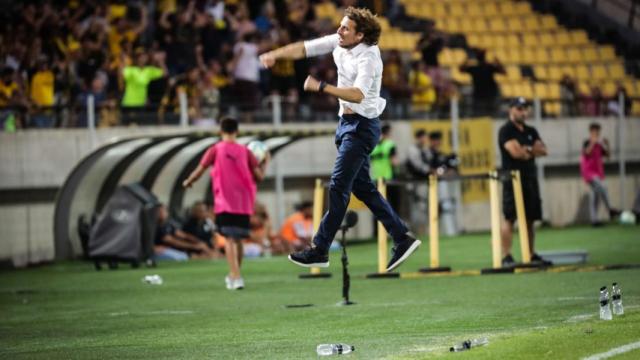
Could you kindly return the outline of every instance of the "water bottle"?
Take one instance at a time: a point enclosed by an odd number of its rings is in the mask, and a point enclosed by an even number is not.
[[[269,239],[265,237],[263,240],[263,256],[266,258],[271,258],[272,254],[272,252],[271,243]]]
[[[609,294],[605,285],[600,290],[600,319],[605,320],[612,320],[612,314],[609,302]]]
[[[459,352],[468,350],[472,348],[487,345],[489,342],[487,338],[483,337],[484,338],[472,339],[466,340],[451,347],[450,350],[452,352]]]
[[[622,302],[622,298],[621,289],[619,285],[615,282],[612,285],[612,300],[613,314],[618,315],[623,315],[624,313]]]
[[[317,354],[320,356],[324,356],[346,354],[353,352],[355,350],[354,346],[349,345],[345,344],[321,344],[317,346]]]
[[[161,285],[163,284],[163,280],[160,276],[160,275],[155,274],[153,275],[147,275],[141,280],[144,282],[153,285]]]

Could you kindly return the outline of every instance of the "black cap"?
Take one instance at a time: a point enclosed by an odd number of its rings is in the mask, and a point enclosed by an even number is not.
[[[529,106],[529,104],[527,100],[523,97],[516,97],[512,99],[511,99],[509,103],[509,107],[524,107]]]
[[[304,200],[294,206],[297,211],[300,211],[306,208],[310,208],[313,207],[313,202],[308,200]]]
[[[429,139],[432,140],[438,140],[442,139],[443,135],[441,131],[437,130],[429,133]]]

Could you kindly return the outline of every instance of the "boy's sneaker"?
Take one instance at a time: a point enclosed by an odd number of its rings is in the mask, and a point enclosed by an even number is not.
[[[234,280],[233,283],[233,289],[236,290],[240,290],[244,289],[245,283],[244,285],[244,281],[242,277],[239,278]]]
[[[312,247],[302,251],[290,254],[288,257],[289,260],[298,265],[305,267],[321,267],[325,268],[329,266],[329,260],[328,253],[320,251],[316,247]]]
[[[398,244],[393,247],[392,253],[392,257],[387,266],[386,272],[390,272],[399,266],[403,262],[421,245],[421,241],[416,239],[412,233],[408,232],[405,236],[405,240]]]
[[[225,280],[226,288],[229,290],[233,290],[233,281],[229,276],[225,276]]]
[[[533,253],[531,256],[531,263],[532,263],[544,266],[551,266],[552,264],[552,262],[544,259],[536,253]]]
[[[507,254],[502,260],[501,263],[503,268],[510,268],[515,266],[515,262],[511,254]]]

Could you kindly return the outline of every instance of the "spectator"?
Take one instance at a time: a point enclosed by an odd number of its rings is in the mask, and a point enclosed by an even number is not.
[[[429,151],[431,155],[431,168],[439,175],[454,174],[457,170],[457,158],[455,154],[444,154],[441,149],[442,145],[442,139],[443,135],[441,131],[434,131],[429,134]]]
[[[54,126],[53,110],[54,102],[54,90],[55,76],[53,72],[49,67],[48,61],[46,57],[40,57],[37,62],[36,70],[31,78],[30,89],[30,99],[34,107],[31,119],[31,124],[36,127],[42,128],[46,128]]]
[[[282,240],[282,244],[286,247],[285,252],[298,251],[312,245],[311,244],[311,240],[313,235],[313,203],[310,201],[304,201],[296,206],[296,212],[285,219],[280,231],[279,236]]]
[[[430,67],[439,67],[438,56],[439,52],[444,48],[445,41],[441,34],[435,29],[433,23],[429,22],[426,27],[426,28],[417,44],[417,49],[421,54],[423,63]]]
[[[370,155],[371,179],[375,181],[382,179],[386,181],[391,180],[395,178],[395,169],[399,163],[396,146],[395,142],[391,138],[391,133],[392,129],[390,124],[384,124],[381,128],[380,140],[373,150]],[[387,187],[387,200],[393,209],[398,211],[400,207],[400,188],[396,185],[391,185]],[[374,225],[374,233],[377,233],[377,226]]]
[[[408,148],[408,152],[406,164],[407,171],[410,177],[416,179],[427,179],[432,172],[432,155],[427,146],[428,141],[427,132],[423,129],[419,129],[414,134],[415,142]]]
[[[583,108],[582,113],[587,116],[600,116],[604,114],[605,106],[605,99],[599,87],[597,86],[591,86],[591,93],[583,96],[582,104]]]
[[[178,229],[179,225],[173,220],[169,218],[169,214],[165,205],[158,208],[158,223],[156,233],[154,250],[156,260],[167,260],[184,261],[190,258],[211,258],[215,257],[215,253],[204,243],[194,236],[186,233]]]
[[[561,107],[562,109],[561,114],[564,116],[577,116],[578,113],[576,99],[577,101],[577,92],[576,85],[572,78],[568,75],[564,75],[560,83],[560,91]]]
[[[125,91],[121,102],[123,114],[123,121],[126,125],[136,121],[136,116],[139,116],[147,104],[147,91],[149,83],[153,80],[165,76],[167,72],[163,53],[155,53],[153,58],[155,66],[149,64],[149,54],[143,49],[137,49],[135,53],[135,65],[123,67],[121,73],[125,83]]]
[[[616,91],[612,98],[608,101],[607,108],[609,114],[617,116],[621,112],[619,100],[621,95],[623,96],[624,110],[624,114],[628,117],[631,113],[632,101],[627,92],[625,87],[621,83],[617,83]]]
[[[214,246],[213,239],[215,231],[215,225],[212,218],[212,214],[205,203],[200,200],[192,205],[189,216],[182,227],[183,231],[197,238],[208,246],[210,250],[214,250]]]
[[[15,71],[11,68],[7,66],[1,71],[0,86],[0,131],[13,132],[18,128],[22,127],[19,118],[20,113],[19,112],[20,109],[26,107],[26,100],[24,97],[22,89],[16,81],[14,75]]]
[[[609,157],[610,153],[610,148],[608,140],[601,136],[601,126],[597,123],[592,123],[589,127],[590,137],[584,141],[582,150],[580,166],[583,179],[591,188],[589,205],[591,225],[595,227],[604,225],[598,218],[598,213],[599,201],[601,198],[609,214],[610,219],[620,214],[620,210],[611,207],[608,193],[604,183],[604,170],[603,159]]]
[[[433,86],[432,80],[426,72],[426,67],[424,63],[420,61],[415,61],[412,65],[412,69],[409,75],[409,84],[411,88],[412,98],[412,111],[416,116],[428,117],[428,114],[436,100],[436,94],[435,89]]]
[[[495,74],[504,74],[505,70],[501,63],[497,59],[492,63],[486,62],[486,54],[484,50],[476,50],[476,59],[478,61],[474,64],[468,59],[460,68],[461,71],[469,73],[471,75],[473,83],[473,108],[477,116],[491,116],[495,115],[499,92],[497,84],[494,77]]]
[[[393,118],[404,118],[408,116],[408,107],[411,96],[411,89],[408,84],[408,77],[403,64],[399,51],[391,50],[384,64],[382,81],[383,91],[388,99],[387,104],[389,108],[390,114]]]
[[[251,122],[252,117],[250,112],[255,111],[259,104],[259,98],[260,94],[259,87],[259,72],[260,64],[258,58],[259,49],[257,43],[257,33],[247,33],[234,47],[234,57],[231,62],[230,67],[232,70],[234,80],[233,91],[234,96],[237,101],[245,121]]]
[[[263,255],[267,256],[271,254],[282,254],[286,251],[277,237],[273,230],[271,220],[266,208],[262,203],[256,201],[254,214],[251,216],[250,223],[251,229],[249,242],[259,245]],[[247,255],[246,250],[244,255]]]

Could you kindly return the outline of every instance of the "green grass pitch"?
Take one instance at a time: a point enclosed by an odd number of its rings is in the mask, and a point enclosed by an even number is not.
[[[341,298],[340,253],[331,254],[331,279],[301,280],[296,276],[304,271],[281,257],[245,261],[244,272],[247,289],[233,292],[225,289],[223,278],[227,270],[224,261],[195,261],[187,263],[161,263],[157,269],[129,269],[94,271],[91,263],[69,262],[21,270],[1,270],[0,278],[0,359],[316,359],[315,346],[320,343],[343,342],[356,346],[356,352],[342,357],[356,359],[428,359],[432,358],[479,359],[577,359],[640,340],[640,269],[557,273],[541,272],[535,273],[402,279],[365,279],[366,274],[376,270],[376,248],[374,244],[349,247],[352,280],[351,297],[357,304],[350,307],[336,306]],[[602,228],[543,229],[538,232],[538,250],[588,249],[590,264],[640,263],[640,227],[609,226]],[[489,234],[473,234],[441,240],[441,263],[457,269],[478,269],[491,265]],[[626,314],[607,322],[598,320],[598,289],[615,281],[621,284]],[[454,342],[481,336],[489,337],[490,345],[461,353],[449,353],[448,349]],[[428,243],[398,270],[411,273],[428,263]],[[155,286],[142,283],[140,278],[155,272],[164,278],[164,285]],[[640,359],[640,349],[615,357],[621,359]],[[284,305],[308,303],[314,307],[287,309]]]

